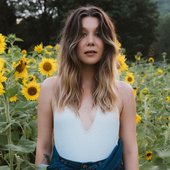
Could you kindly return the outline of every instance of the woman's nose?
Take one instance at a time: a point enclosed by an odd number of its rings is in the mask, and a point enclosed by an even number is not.
[[[88,35],[87,40],[87,44],[90,45],[94,45],[94,42],[95,40],[93,35]]]

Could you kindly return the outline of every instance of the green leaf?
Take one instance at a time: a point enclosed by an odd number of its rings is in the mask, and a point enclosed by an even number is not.
[[[6,131],[11,125],[13,123],[1,122],[0,123],[0,133],[2,133]]]
[[[24,111],[32,109],[30,108],[35,108],[37,104],[35,103],[37,102],[30,102],[32,101],[25,103],[27,102],[24,102],[20,101],[20,102],[16,104],[15,109],[17,110]]]
[[[11,144],[7,144],[6,147],[7,148],[12,150],[12,151],[24,153],[30,153],[34,151],[35,150],[36,142],[32,141],[29,140],[24,138],[25,137],[22,137],[19,142],[18,145]]]
[[[8,89],[6,89],[6,96],[11,97],[17,94],[18,90],[18,86],[16,84],[15,86],[11,87]]]
[[[3,146],[6,145],[7,141],[7,135],[1,134],[0,135],[0,146]],[[3,149],[1,147],[0,148]]]
[[[9,170],[11,169],[7,166],[0,166],[0,170]]]

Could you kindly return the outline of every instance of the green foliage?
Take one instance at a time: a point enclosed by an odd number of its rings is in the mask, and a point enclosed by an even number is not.
[[[28,99],[23,94],[22,89],[32,82],[37,84],[43,81],[47,76],[41,75],[39,71],[39,64],[43,57],[49,58],[56,58],[57,54],[55,48],[50,46],[44,47],[38,51],[39,50],[32,51],[27,54],[27,52],[19,48],[16,44],[16,42],[21,42],[22,40],[14,35],[9,35],[6,39],[7,47],[5,52],[0,55],[0,87],[3,86],[5,93],[2,93],[2,89],[0,88],[0,169],[21,170],[19,169],[30,170],[36,169],[34,162],[35,152],[37,133],[37,123],[36,125],[37,116],[36,112],[37,108],[37,102],[34,100],[28,97],[29,91],[28,88],[26,93]],[[20,76],[16,76],[17,69],[21,73]],[[11,100],[12,96],[16,96],[16,100]],[[3,59],[5,63],[3,67]],[[38,86],[37,88],[37,94],[38,92]],[[38,93],[36,98],[37,100]]]
[[[164,52],[166,52],[169,57],[170,55],[170,28],[169,30],[170,26],[170,14],[168,15],[166,15],[160,18],[160,22],[158,27],[158,31],[157,31],[159,36],[158,39],[158,40],[155,44],[155,49],[158,54],[160,54]]]
[[[170,119],[169,115],[170,111],[170,90],[169,86],[170,82],[169,76],[170,70],[170,65],[167,64],[165,60],[156,64],[149,63],[143,60],[138,63],[132,63],[130,69],[135,75],[135,82],[132,86],[137,87],[137,113],[141,116],[142,120],[137,126],[137,135],[139,151],[139,154],[141,170],[158,168],[157,169],[161,170],[170,168],[169,160],[170,156]],[[147,150],[152,150],[153,156],[151,160],[147,162],[145,154]],[[147,87],[148,93],[144,94],[142,90]],[[162,70],[161,72],[158,70]]]
[[[37,66],[40,60],[43,56],[47,56],[50,58],[54,58],[57,56],[55,47],[44,47],[41,52],[31,51],[27,54],[24,54],[20,48],[13,43],[17,40],[20,41],[22,40],[17,38],[13,35],[7,36],[8,50],[0,56],[6,60],[5,73],[4,73],[7,79],[3,84],[5,88],[5,93],[0,96],[0,165],[0,169],[4,170],[35,169],[34,163],[37,131],[36,121],[37,117],[36,112],[37,101],[27,101],[21,93],[22,80],[14,78],[14,69],[12,69],[12,63],[21,59],[25,55],[31,60],[35,58],[36,62],[32,63],[30,61],[28,73],[35,74],[38,82],[42,82],[46,77],[40,74]],[[162,61],[150,63],[146,60],[140,59],[135,62],[129,63],[129,68],[128,72],[133,72],[135,77],[135,81],[132,85],[132,87],[137,89],[136,99],[137,103],[137,114],[141,117],[141,121],[137,125],[137,135],[139,151],[140,169],[143,170],[168,170],[170,167],[170,120],[169,114],[170,110],[170,91],[169,87],[170,81],[169,77],[170,69],[170,64],[167,63],[166,55],[163,55],[163,59]],[[15,103],[10,101],[10,97],[17,94],[18,99]],[[148,150],[152,151],[152,156],[148,162],[146,154]],[[123,81],[126,73],[122,73],[121,78]]]

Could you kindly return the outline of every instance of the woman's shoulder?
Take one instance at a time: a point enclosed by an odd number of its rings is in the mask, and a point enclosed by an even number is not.
[[[122,111],[125,106],[126,108],[130,106],[131,106],[131,104],[135,101],[135,97],[133,91],[133,89],[131,85],[123,81],[117,81],[116,84],[116,86],[118,94],[118,98],[119,100],[118,105],[120,108],[120,112],[122,115]]]
[[[124,81],[117,80],[116,83],[116,87],[121,97],[122,95],[123,99],[125,97],[127,97],[133,94],[133,90],[132,86]]]
[[[54,92],[56,89],[57,83],[58,85],[59,78],[57,76],[53,76],[53,77],[46,78],[41,84],[41,93],[45,93],[46,96],[46,94],[49,95],[54,94]]]
[[[58,76],[52,76],[54,77],[49,77],[44,80],[41,84],[41,86],[48,87],[52,87],[56,85],[56,82],[57,84],[59,80]]]

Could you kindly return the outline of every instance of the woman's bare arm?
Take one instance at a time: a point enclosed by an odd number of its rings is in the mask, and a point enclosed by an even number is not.
[[[35,161],[36,165],[43,164],[48,164],[49,162],[50,157],[52,148],[52,144],[53,126],[53,119],[52,106],[52,102],[53,88],[55,80],[54,78],[48,78],[41,84],[41,88],[40,95],[38,99],[38,107],[37,111],[38,115],[38,134],[36,152],[36,157]]]
[[[133,92],[133,90],[131,86],[123,82],[120,82],[119,86],[119,90],[122,100],[123,106],[121,114],[120,123],[120,136],[123,141],[123,158],[124,162],[125,170],[137,170],[139,169],[138,164],[138,150],[136,138],[136,103],[135,98]]]

